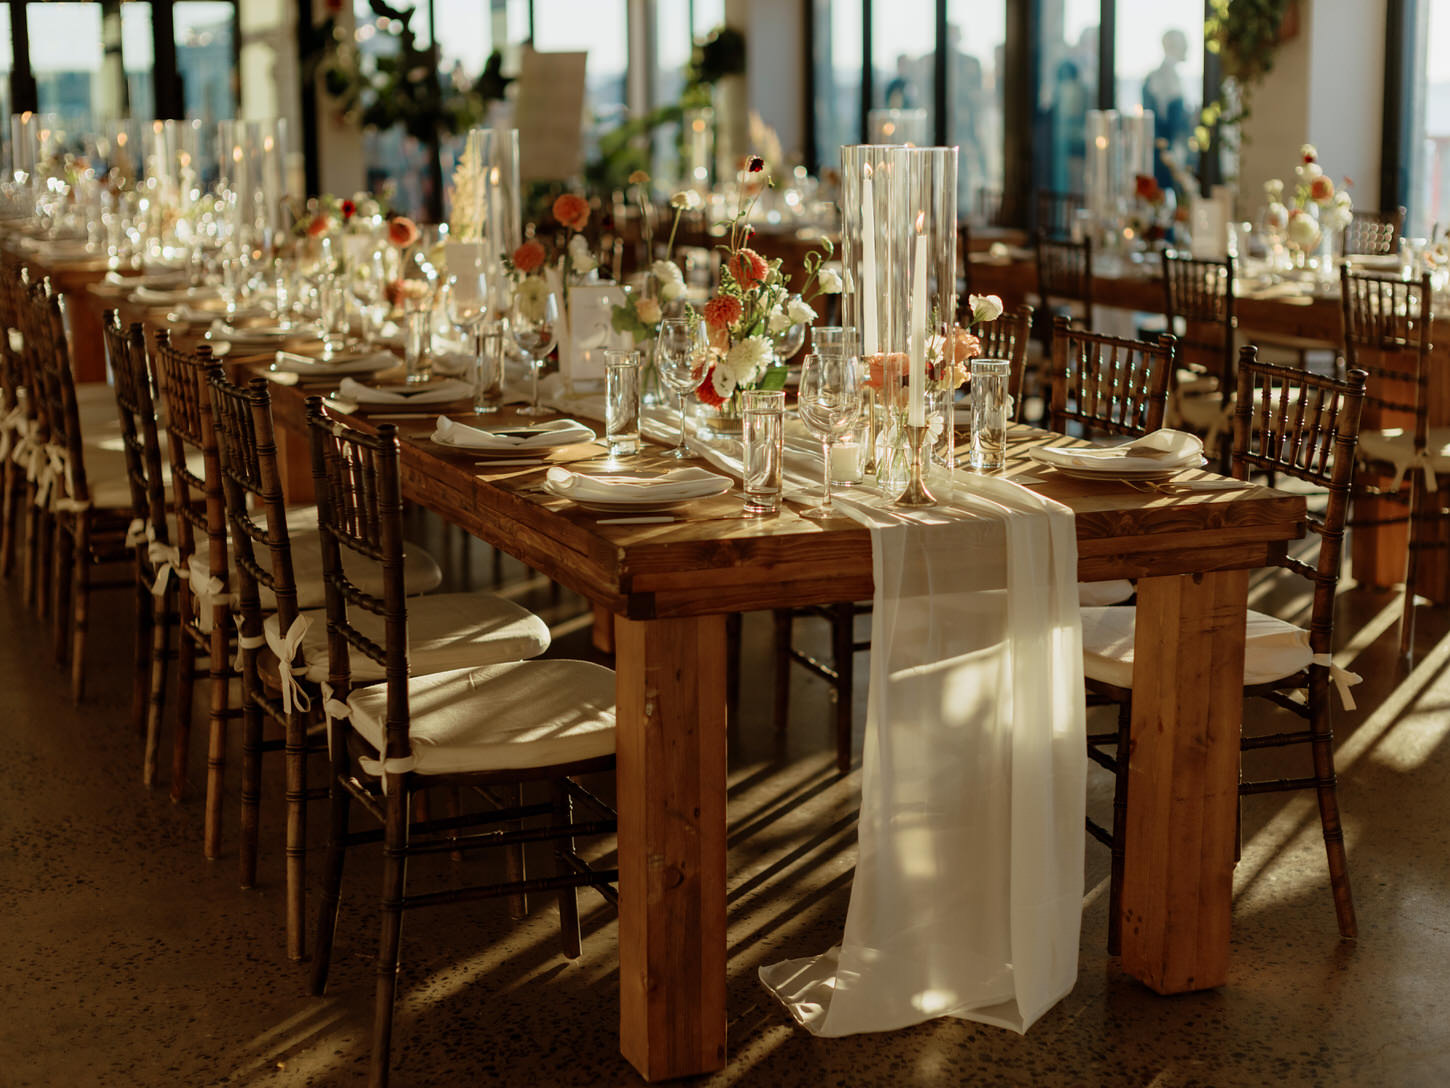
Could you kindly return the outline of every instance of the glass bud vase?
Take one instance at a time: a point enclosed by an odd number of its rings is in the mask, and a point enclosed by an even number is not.
[[[410,308],[405,313],[406,325],[405,360],[406,381],[410,383],[425,382],[431,377],[431,310],[425,307]]]

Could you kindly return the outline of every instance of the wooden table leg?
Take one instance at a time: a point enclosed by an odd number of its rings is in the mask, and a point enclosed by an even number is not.
[[[726,935],[725,931],[726,775],[725,616],[639,621],[616,617],[618,835],[620,910],[619,929],[621,1052],[647,1080],[658,1080],[709,1072],[724,1067],[726,1051]]]
[[[1176,993],[1222,986],[1227,977],[1238,792],[1239,746],[1242,717],[1247,571],[1229,571],[1204,575],[1153,578],[1139,581],[1122,911],[1122,962],[1124,969],[1159,993]]]

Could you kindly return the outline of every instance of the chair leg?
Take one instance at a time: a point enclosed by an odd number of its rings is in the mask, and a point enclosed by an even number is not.
[[[391,1033],[398,973],[403,897],[406,879],[406,849],[408,833],[408,794],[401,775],[391,783],[384,832],[384,869],[381,902],[381,931],[379,947],[369,1082],[371,1088],[386,1088],[388,1080]]]
[[[138,559],[136,572],[132,704],[131,718],[135,734],[144,737],[149,695],[152,631],[154,617],[152,596],[147,588],[144,568]]]
[[[143,767],[143,783],[148,789],[154,785],[158,768],[160,735],[166,699],[167,677],[172,616],[168,610],[167,593],[152,598],[153,618],[151,645],[151,675],[147,710]]]
[[[286,828],[285,847],[287,944],[289,959],[300,960],[305,956],[306,896],[306,837],[307,795],[306,762],[307,752],[305,715],[295,710],[287,719],[284,749],[286,784]]]
[[[349,830],[351,796],[340,783],[348,770],[345,738],[333,734],[329,799],[329,838],[324,870],[310,981],[311,993],[321,995],[325,991],[339,908],[341,882],[346,850],[345,840]],[[329,731],[335,727],[329,722]]]
[[[16,538],[15,529],[18,496],[21,492],[18,475],[12,461],[0,462],[0,579],[8,580],[13,571]]]
[[[506,877],[507,881],[523,881],[527,878],[523,845],[515,844],[504,848]],[[507,900],[510,917],[516,921],[524,919],[527,915],[527,897],[523,892],[508,895]],[[518,807],[523,803],[522,786],[518,783],[503,788],[503,794],[507,805]],[[521,821],[508,821],[505,826],[510,830],[522,830]]]
[[[249,695],[243,694],[243,728],[241,782],[241,808],[239,838],[240,881],[243,888],[253,888],[256,883],[260,799],[263,716],[261,709]],[[209,795],[214,783],[219,797],[221,793],[223,766],[219,763],[213,764],[209,755],[208,788]],[[255,680],[254,664],[247,663],[246,670],[248,678],[243,690],[251,689]]]
[[[773,611],[774,633],[775,689],[774,695],[773,720],[775,731],[778,736],[784,736],[788,725],[791,671],[791,643],[793,623],[792,612],[788,609],[777,609]]]
[[[25,554],[22,581],[22,598],[27,608],[35,609],[40,571],[40,510],[34,505],[35,491],[34,485],[27,485],[23,493],[23,510]]]
[[[1343,938],[1352,939],[1357,937],[1357,925],[1348,870],[1345,846],[1337,799],[1337,777],[1334,764],[1332,732],[1329,727],[1327,707],[1312,714],[1311,722],[1313,763],[1317,785],[1316,790],[1332,891],[1339,930]],[[1322,693],[1318,702],[1327,703],[1327,693]]]
[[[1407,662],[1413,658],[1414,644],[1416,585],[1423,528],[1423,510],[1427,498],[1425,486],[1418,472],[1412,472],[1410,513],[1409,518],[1404,597],[1399,644],[1400,655]]]
[[[89,615],[90,573],[90,549],[89,522],[80,516],[73,575],[72,602],[71,606],[72,628],[70,653],[71,661],[71,687],[74,704],[79,705],[84,697],[85,657]]]
[[[838,677],[834,683],[836,764],[838,772],[843,775],[850,773],[852,759],[853,694],[854,678],[854,606],[852,602],[840,602],[833,606],[831,624],[833,651],[833,665]]]
[[[35,610],[38,617],[42,619],[48,618],[51,601],[51,580],[54,574],[55,520],[51,514],[41,509],[38,513],[36,582],[35,593]]]
[[[175,803],[180,803],[185,793],[187,762],[192,724],[198,650],[189,628],[188,616],[183,614],[178,625],[178,667],[175,720],[172,749],[170,798]],[[209,843],[204,832],[204,854],[210,859],[216,855],[207,851]],[[183,587],[180,593],[185,594],[189,591]]]
[[[565,956],[571,959],[577,958],[581,953],[581,937],[577,899],[577,888],[565,887],[558,891],[558,904],[560,920],[562,949]],[[563,782],[556,781],[550,784],[553,806],[553,816],[556,823],[567,824],[572,820],[572,799]],[[564,855],[573,851],[575,842],[571,836],[557,841],[555,848],[556,858],[555,873],[560,876],[566,875],[572,871],[563,859]]]
[[[63,648],[67,643],[69,628],[67,609],[74,553],[74,541],[69,520],[62,524],[60,515],[51,515],[51,547],[49,575],[49,602],[45,610],[52,620],[53,653],[57,663],[61,663]]]
[[[1127,798],[1131,752],[1131,703],[1119,704],[1118,736],[1114,790],[1110,863],[1108,949],[1109,955],[1119,955],[1121,948],[1121,899],[1124,875]]]

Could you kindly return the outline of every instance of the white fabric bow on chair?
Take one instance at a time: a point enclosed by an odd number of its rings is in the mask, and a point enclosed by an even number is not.
[[[305,675],[306,667],[292,665],[310,624],[310,618],[304,613],[299,613],[284,636],[274,635],[272,627],[264,627],[265,642],[278,659],[278,672],[284,713],[291,714],[294,709],[305,712],[311,709],[310,698],[296,677]]]
[[[1361,676],[1336,664],[1329,653],[1320,653],[1313,656],[1311,664],[1328,668],[1331,680],[1345,709],[1352,711],[1357,707],[1350,688],[1362,682]]]

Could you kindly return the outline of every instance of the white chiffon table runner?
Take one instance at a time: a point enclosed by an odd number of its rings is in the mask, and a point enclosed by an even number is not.
[[[1007,480],[961,472],[939,486],[940,505],[915,511],[894,506],[871,488],[858,486],[836,496],[842,510],[871,529],[875,594],[857,865],[842,943],[820,954],[761,967],[760,979],[804,1027],[822,1037],[890,1030],[949,1015],[1024,1032],[1075,985],[1082,910],[1086,758],[1081,635],[1076,576],[1076,537],[1072,511]],[[785,493],[820,484],[819,445],[796,433],[787,440]],[[740,442],[695,436],[691,447],[720,468],[740,475]],[[645,432],[668,441],[677,426],[671,413],[648,412]]]

